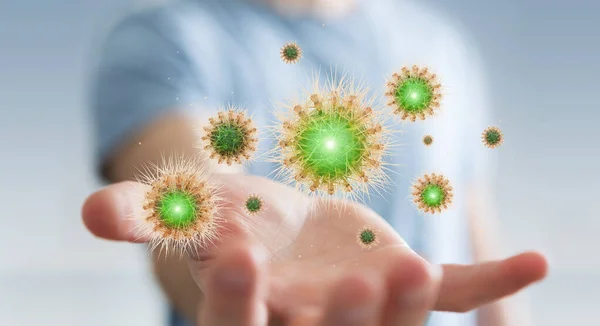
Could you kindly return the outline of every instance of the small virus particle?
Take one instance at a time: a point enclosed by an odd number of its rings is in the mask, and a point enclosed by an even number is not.
[[[338,193],[354,195],[367,192],[370,186],[382,186],[387,180],[383,171],[385,149],[389,143],[389,133],[382,125],[383,121],[382,110],[373,110],[365,99],[365,91],[353,88],[343,79],[338,83],[332,83],[322,90],[315,82],[315,91],[302,103],[293,103],[286,108],[286,115],[279,118],[282,122],[279,128],[276,160],[282,165],[279,172],[284,174],[290,183],[295,183],[300,189],[313,193],[321,193],[331,195]]]
[[[298,62],[302,56],[302,51],[300,47],[294,42],[289,42],[291,43],[287,43],[282,47],[280,52],[282,60],[286,63],[290,64],[294,64]]]
[[[357,236],[357,241],[359,245],[366,249],[369,249],[375,246],[379,243],[379,232],[369,226],[364,227],[358,231]]]
[[[427,116],[432,116],[439,107],[442,96],[440,91],[441,86],[437,81],[436,75],[429,72],[427,68],[421,68],[415,65],[410,69],[403,67],[399,73],[394,73],[390,81],[387,82],[387,90],[386,95],[389,100],[388,105],[394,108],[394,113],[400,116],[401,120],[409,120],[413,122],[418,118],[423,121]]]
[[[262,211],[264,207],[263,208],[264,204],[262,198],[257,195],[251,195],[246,199],[245,203],[245,207],[246,211],[249,215],[253,215],[258,213]]]
[[[485,146],[489,147],[490,148],[494,148],[498,147],[503,144],[504,138],[502,131],[498,128],[493,126],[486,128],[482,135],[482,140]]]
[[[219,199],[216,193],[216,189],[208,180],[204,174],[203,170],[198,168],[199,164],[193,160],[171,157],[167,161],[164,157],[161,165],[146,166],[139,181],[152,187],[145,195],[143,206],[144,216],[142,226],[143,232],[150,236],[152,249],[161,246],[168,248],[173,246],[183,252],[190,249],[197,249],[209,245],[217,238]]]
[[[205,133],[201,139],[204,142],[203,149],[211,151],[210,159],[217,159],[219,164],[224,162],[228,165],[235,163],[241,163],[245,160],[249,160],[252,154],[256,149],[256,144],[258,140],[255,135],[258,131],[253,125],[252,120],[246,117],[244,113],[233,108],[219,112],[217,116],[209,119],[210,125],[204,128]]]
[[[452,202],[453,195],[451,186],[449,185],[449,181],[442,175],[430,174],[432,175],[426,174],[413,185],[413,200],[419,209],[426,213],[441,213],[442,209],[447,209]]]
[[[433,142],[433,137],[430,135],[425,135],[422,140],[423,144],[426,146],[430,146]]]

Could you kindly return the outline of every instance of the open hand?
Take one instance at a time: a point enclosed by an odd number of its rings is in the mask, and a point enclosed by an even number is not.
[[[189,259],[190,271],[205,297],[199,310],[199,325],[246,325],[251,326],[268,325],[389,325],[412,326],[423,325],[429,310],[464,312],[513,293],[544,277],[547,269],[545,258],[536,253],[526,253],[504,260],[475,265],[431,265],[415,254],[383,219],[365,206],[356,203],[305,197],[294,189],[261,177],[234,175],[221,175],[218,180],[223,184],[223,195],[229,204],[223,209],[224,231],[219,242]],[[126,218],[138,203],[128,199],[148,190],[144,185],[126,182],[109,186],[90,196],[83,208],[83,220],[93,234],[108,239],[144,242],[133,231],[135,224]],[[249,193],[257,193],[263,198],[267,210],[256,216],[246,216],[241,206]],[[366,225],[378,230],[379,244],[371,249],[365,249],[358,244],[356,237],[358,230]]]

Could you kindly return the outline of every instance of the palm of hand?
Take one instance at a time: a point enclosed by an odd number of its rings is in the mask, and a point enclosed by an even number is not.
[[[250,234],[268,250],[270,259],[269,270],[272,296],[270,301],[275,304],[283,302],[290,305],[300,303],[318,305],[325,299],[318,294],[325,292],[317,290],[328,286],[336,275],[364,268],[371,269],[384,269],[393,257],[407,254],[411,251],[401,237],[379,216],[364,205],[347,201],[310,198],[302,194],[295,189],[264,178],[238,175],[234,180],[226,176],[224,195],[232,205],[229,214],[236,215],[243,221]],[[258,215],[248,216],[235,203],[243,202],[249,193],[255,193],[262,197],[266,210]],[[365,225],[375,230],[378,238],[377,245],[369,249],[362,247],[357,238],[358,233]],[[288,293],[294,293],[295,300],[290,301]],[[301,278],[303,283],[294,282]],[[287,285],[296,283],[291,288]]]

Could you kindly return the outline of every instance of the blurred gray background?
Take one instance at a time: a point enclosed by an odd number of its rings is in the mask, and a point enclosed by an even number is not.
[[[135,325],[162,326],[164,308],[146,266],[143,247],[98,241],[86,232],[80,221],[79,209],[84,198],[99,185],[92,172],[90,124],[87,120],[85,93],[90,60],[94,47],[108,27],[126,10],[141,2],[130,0],[64,0],[42,1],[0,1],[0,325]],[[534,320],[541,326],[600,325],[600,256],[597,251],[600,247],[600,174],[596,171],[600,165],[600,135],[597,87],[600,74],[600,3],[592,0],[497,0],[427,0],[430,4],[459,22],[479,46],[485,60],[494,102],[495,114],[510,140],[501,150],[497,193],[501,226],[511,252],[538,248],[550,257],[551,272],[547,280],[527,291],[532,303]]]

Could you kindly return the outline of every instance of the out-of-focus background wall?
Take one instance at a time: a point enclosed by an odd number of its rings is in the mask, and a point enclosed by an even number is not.
[[[80,221],[79,209],[84,198],[99,185],[92,172],[91,139],[85,99],[89,66],[99,39],[115,19],[140,1],[109,0],[97,1],[65,0],[41,1],[0,1],[0,325],[90,325],[162,325],[164,310],[159,294],[147,270],[143,247],[99,241],[87,233]],[[539,248],[550,256],[551,274],[547,280],[528,291],[532,302],[534,319],[539,326],[600,325],[600,255],[596,252],[600,245],[600,172],[600,136],[597,88],[600,72],[600,44],[596,33],[600,28],[600,3],[589,0],[461,0],[427,0],[429,4],[460,22],[479,46],[485,60],[497,117],[509,140],[501,150],[497,193],[502,227],[511,251]]]

